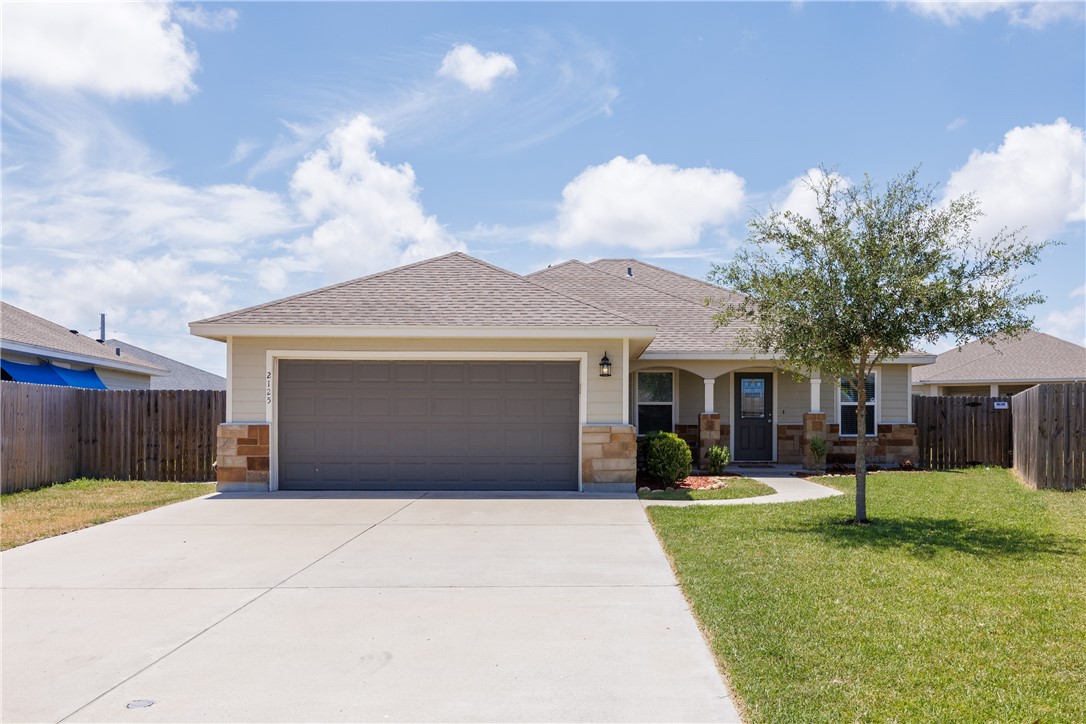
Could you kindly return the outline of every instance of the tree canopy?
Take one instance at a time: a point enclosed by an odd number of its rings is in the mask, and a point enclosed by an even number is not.
[[[808,182],[818,201],[813,219],[791,211],[775,211],[753,218],[746,241],[729,263],[714,264],[709,279],[746,295],[741,302],[722,307],[715,317],[720,325],[745,320],[739,331],[740,344],[762,353],[775,353],[796,369],[815,370],[849,382],[857,402],[857,521],[866,521],[866,439],[864,435],[867,394],[864,382],[878,364],[898,357],[919,345],[950,336],[959,344],[1001,333],[1015,337],[1033,326],[1027,308],[1045,300],[1038,292],[1023,292],[1019,269],[1036,262],[1047,241],[1031,242],[1021,230],[1005,229],[986,241],[971,232],[981,213],[979,201],[971,194],[941,202],[934,186],[920,184],[916,167],[880,187],[868,176],[856,186],[826,169]]]

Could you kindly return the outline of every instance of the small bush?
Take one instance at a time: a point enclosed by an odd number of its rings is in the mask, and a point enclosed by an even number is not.
[[[709,448],[707,455],[707,460],[709,472],[714,475],[718,475],[724,472],[725,467],[730,463],[730,451],[728,447],[716,445]]]
[[[647,435],[647,473],[656,481],[663,484],[670,484],[688,477],[691,471],[692,453],[687,443],[674,433],[659,432]]]
[[[814,456],[818,464],[823,464],[825,461],[827,453],[827,445],[825,441],[822,437],[816,436],[809,441],[809,448]]]

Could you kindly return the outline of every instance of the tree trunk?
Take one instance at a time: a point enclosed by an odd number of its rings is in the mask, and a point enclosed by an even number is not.
[[[857,522],[867,522],[866,503],[866,417],[867,399],[865,378],[860,378],[857,391],[857,408],[856,412],[857,424],[856,458],[855,462],[856,476],[856,511],[855,518]]]

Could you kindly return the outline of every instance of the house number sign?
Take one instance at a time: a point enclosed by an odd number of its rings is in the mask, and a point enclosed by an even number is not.
[[[272,372],[268,371],[266,374],[266,404],[271,406],[272,402],[272,391],[273,387],[272,382]]]

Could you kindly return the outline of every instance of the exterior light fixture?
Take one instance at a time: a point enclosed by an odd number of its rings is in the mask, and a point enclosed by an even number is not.
[[[608,357],[606,351],[599,364],[600,374],[601,377],[610,377],[611,375],[612,364]]]

